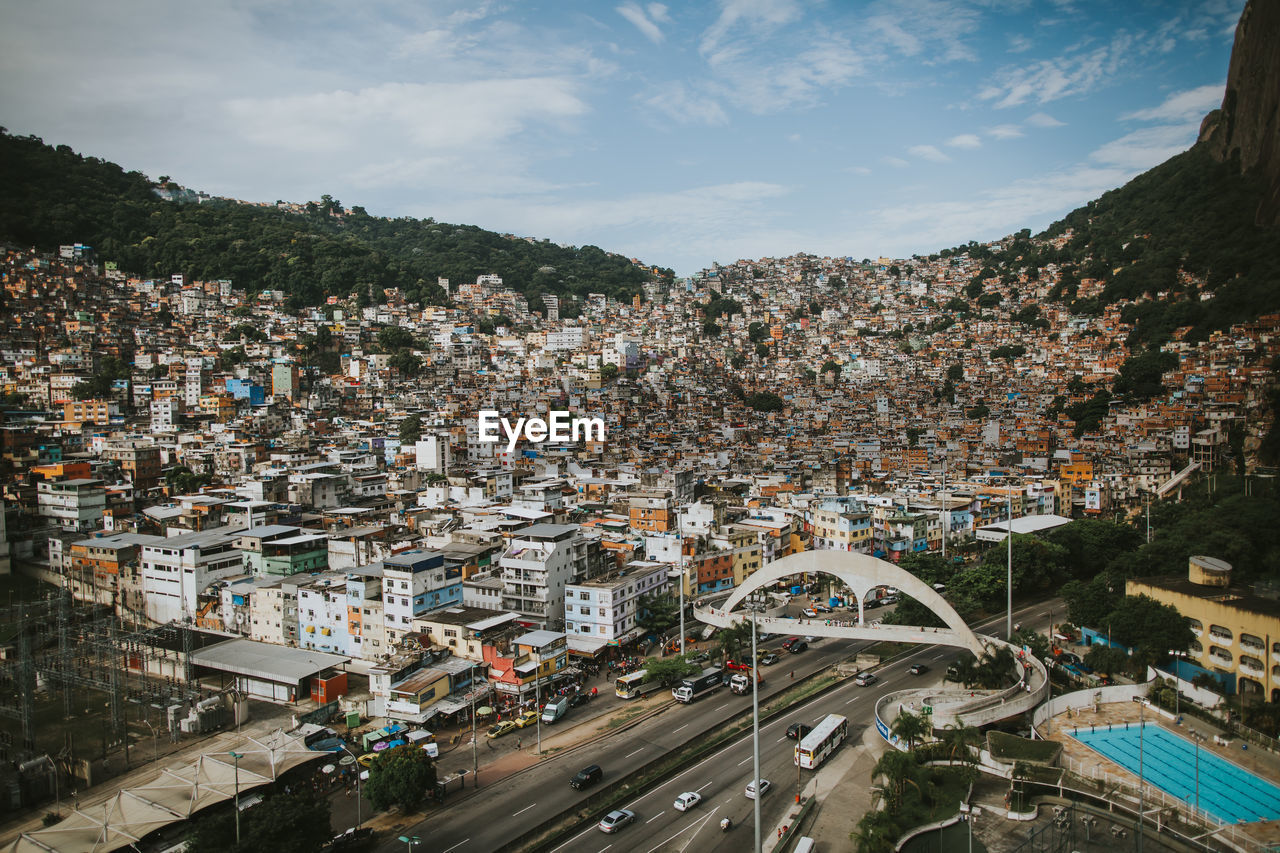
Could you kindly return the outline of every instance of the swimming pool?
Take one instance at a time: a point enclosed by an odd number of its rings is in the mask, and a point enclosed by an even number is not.
[[[1280,788],[1218,756],[1208,749],[1199,749],[1199,807],[1223,822],[1258,821],[1280,818]],[[1196,745],[1158,725],[1148,723],[1142,729],[1142,771],[1144,780],[1194,807],[1196,800]],[[1108,729],[1077,730],[1072,733],[1077,740],[1136,775],[1139,771],[1140,756],[1138,723]]]

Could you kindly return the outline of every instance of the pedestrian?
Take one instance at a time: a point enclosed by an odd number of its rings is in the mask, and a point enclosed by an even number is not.
[[[522,739],[518,737],[516,741],[518,749],[522,747]]]
[[[794,680],[794,671],[791,671],[789,674],[789,678],[792,680]]]

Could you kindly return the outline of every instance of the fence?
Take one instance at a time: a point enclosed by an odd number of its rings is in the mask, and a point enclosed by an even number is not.
[[[1239,825],[1223,822],[1203,809],[1197,809],[1192,803],[1181,800],[1145,782],[1142,786],[1142,799],[1145,822],[1149,826],[1154,811],[1157,831],[1169,832],[1189,842],[1210,834],[1237,850],[1262,853],[1273,849],[1248,835]],[[1136,814],[1139,800],[1139,786],[1132,781],[1103,770],[1097,762],[1080,761],[1064,754],[1061,758],[1061,767],[1078,779],[1094,782],[1099,790],[1092,792],[1081,790],[1079,792],[1119,805],[1126,811]],[[1191,836],[1172,829],[1167,825],[1171,817],[1196,830]],[[1079,789],[1070,787],[1065,780],[1057,786],[1062,791]],[[1128,802],[1117,802],[1118,797],[1124,798]]]

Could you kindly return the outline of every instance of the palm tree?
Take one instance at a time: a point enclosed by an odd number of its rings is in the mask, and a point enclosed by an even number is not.
[[[974,763],[975,759],[970,748],[981,742],[981,733],[976,727],[965,725],[961,719],[957,719],[957,724],[945,728],[942,740],[949,756],[952,761],[959,760],[969,763]]]
[[[892,853],[895,849],[895,842],[898,835],[898,828],[888,813],[881,811],[868,811],[861,819],[853,836],[858,853]]]
[[[881,756],[873,769],[873,776],[883,776],[886,782],[885,786],[887,810],[891,813],[896,813],[901,804],[905,789],[908,784],[920,790],[916,777],[919,771],[919,766],[913,753],[890,749]]]
[[[892,734],[907,742],[908,750],[913,750],[916,742],[931,733],[932,728],[931,724],[924,716],[905,711],[901,711],[891,725],[890,730]]]

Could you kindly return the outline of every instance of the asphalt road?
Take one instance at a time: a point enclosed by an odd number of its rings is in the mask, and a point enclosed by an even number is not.
[[[728,716],[750,706],[750,696],[737,696],[723,688],[688,705],[675,705],[624,732],[543,762],[538,766],[475,792],[405,831],[425,840],[419,849],[439,853],[485,853],[499,848],[550,815],[560,813],[585,799],[593,792],[573,790],[568,781],[581,767],[600,763],[606,783],[714,728]],[[623,807],[637,812],[637,821],[611,836],[598,831],[593,820],[556,849],[579,851],[741,850],[752,842],[752,803],[743,793],[751,777],[751,739],[747,737],[724,748]],[[961,650],[929,645],[877,671],[881,680],[869,687],[856,687],[851,681],[804,707],[803,711],[784,715],[761,728],[761,776],[774,784],[762,799],[762,825],[771,831],[794,800],[797,775],[785,729],[792,721],[812,724],[831,712],[850,717],[850,738],[859,738],[865,726],[874,725],[874,703],[883,693],[934,682]],[[812,644],[807,652],[795,655],[783,653],[778,664],[768,668],[761,698],[787,687],[792,669],[798,679],[852,656],[868,643],[828,639]],[[684,814],[674,809],[673,802],[678,793],[693,790],[703,794],[703,802]],[[1049,602],[1041,602],[1016,611],[1014,617],[1030,625]],[[908,665],[924,661],[932,669],[924,679],[907,674]],[[721,817],[731,817],[736,827],[727,834],[718,828]],[[384,851],[404,851],[393,837],[379,846]],[[981,631],[1003,626],[1003,618],[976,627]],[[775,647],[784,637],[776,637],[765,646]]]

